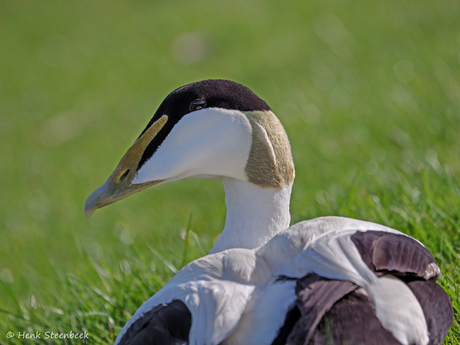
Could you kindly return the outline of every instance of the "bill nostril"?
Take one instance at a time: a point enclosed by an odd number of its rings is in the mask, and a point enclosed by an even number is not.
[[[119,183],[123,182],[126,178],[128,175],[130,171],[130,169],[128,169],[120,176],[119,181]]]

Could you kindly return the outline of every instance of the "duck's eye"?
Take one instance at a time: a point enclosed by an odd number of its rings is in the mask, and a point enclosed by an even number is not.
[[[206,107],[206,102],[204,100],[200,99],[195,99],[197,100],[192,101],[190,105],[190,111],[194,111],[202,109]]]

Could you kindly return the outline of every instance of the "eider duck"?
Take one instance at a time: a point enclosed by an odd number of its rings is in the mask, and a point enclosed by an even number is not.
[[[294,168],[289,141],[283,126],[267,104],[247,87],[228,80],[205,80],[186,85],[175,90],[166,97],[142,133],[128,150],[106,182],[89,196],[83,209],[87,218],[97,209],[150,187],[185,178],[220,179],[224,185],[227,210],[225,228],[209,254],[190,263],[180,271],[159,291],[141,306],[120,332],[114,344],[188,344],[192,345],[241,344],[441,344],[453,322],[453,310],[449,297],[436,282],[441,272],[429,251],[417,240],[389,227],[369,222],[340,217],[323,217],[298,223],[290,227],[289,203],[294,176]]]

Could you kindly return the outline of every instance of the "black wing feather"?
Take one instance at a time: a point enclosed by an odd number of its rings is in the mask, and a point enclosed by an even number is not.
[[[121,339],[119,345],[171,345],[188,344],[189,333],[191,326],[191,313],[183,302],[178,300],[174,300],[166,306],[161,305],[157,306],[150,311],[146,313],[139,319],[134,322]]]
[[[408,287],[410,288],[419,302],[424,313],[427,324],[430,340],[430,344],[435,345],[442,344],[450,327],[452,326],[454,317],[452,305],[449,297],[440,285],[431,280],[427,281],[421,280],[416,280],[407,282]]]

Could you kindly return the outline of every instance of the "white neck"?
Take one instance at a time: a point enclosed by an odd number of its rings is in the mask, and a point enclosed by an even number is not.
[[[285,229],[289,226],[290,220],[289,208],[292,185],[288,185],[280,189],[274,188],[263,188],[251,183],[223,176],[222,181],[225,189],[226,195],[225,199],[227,208],[227,212],[225,228],[210,253],[214,253],[233,248],[242,248],[253,249],[263,245],[274,236],[278,232]]]

